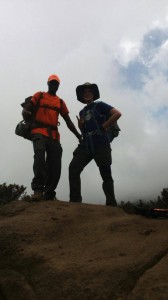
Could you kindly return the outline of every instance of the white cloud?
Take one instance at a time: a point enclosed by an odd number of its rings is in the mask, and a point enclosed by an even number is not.
[[[120,62],[120,64],[124,66],[125,68],[128,64],[128,63],[139,55],[140,47],[139,43],[138,42],[134,42],[130,40],[126,39],[125,39],[121,41],[119,49],[116,54],[115,57],[116,60]]]

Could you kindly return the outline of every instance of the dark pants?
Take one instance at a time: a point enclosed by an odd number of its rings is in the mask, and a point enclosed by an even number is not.
[[[32,186],[32,190],[35,191],[44,192],[44,198],[48,199],[53,198],[54,198],[55,194],[55,190],[58,184],[60,178],[61,172],[61,168],[62,148],[60,142],[49,137],[45,136],[41,134],[36,134],[33,136],[34,158],[34,162],[33,166],[34,176],[31,186]]]
[[[95,148],[95,150],[94,154],[90,153],[87,152],[83,146],[79,145],[73,153],[73,158],[70,164],[69,169],[69,173],[70,195],[70,201],[77,202],[82,202],[81,189],[81,182],[80,175],[83,170],[88,163],[93,159],[94,159],[99,169],[99,171],[103,181],[103,190],[106,196],[106,205],[112,205],[116,206],[116,202],[114,192],[114,187],[113,180],[111,172],[111,167],[112,161],[111,150],[110,145],[100,146]]]

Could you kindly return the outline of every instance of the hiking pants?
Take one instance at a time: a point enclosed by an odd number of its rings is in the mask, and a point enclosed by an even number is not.
[[[113,177],[112,179],[111,167],[112,161],[111,150],[110,145],[105,145],[95,148],[95,152],[93,154],[86,151],[85,148],[80,145],[74,150],[73,154],[73,158],[70,164],[69,169],[69,173],[70,195],[70,201],[75,202],[82,202],[81,189],[81,182],[80,175],[83,170],[88,163],[93,159],[94,159],[99,169],[99,171],[103,181],[103,190],[105,194],[106,196],[106,204],[109,205],[113,202],[116,202],[114,192]],[[107,198],[107,193],[105,193],[105,190],[107,190],[107,184],[108,186],[108,196]],[[104,191],[104,187],[105,185],[105,189]]]
[[[32,190],[37,191],[44,192],[44,198],[52,199],[56,195],[55,190],[58,184],[60,178],[61,172],[61,168],[62,148],[60,142],[49,137],[45,136],[41,134],[34,134],[33,137],[34,159],[33,169],[34,173],[34,177],[31,184],[32,188]]]

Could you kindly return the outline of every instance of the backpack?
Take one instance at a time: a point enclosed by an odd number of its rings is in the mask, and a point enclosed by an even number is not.
[[[110,125],[108,130],[107,133],[106,133],[110,143],[112,142],[114,138],[118,137],[119,133],[121,130],[119,126],[118,125],[117,120],[115,123]]]
[[[101,130],[100,125],[98,124],[96,116],[97,116],[104,119],[104,122],[110,117],[106,115],[101,115],[96,109],[97,106],[100,101],[99,102],[95,102],[91,111],[92,115],[92,121],[93,119],[96,125],[97,129],[98,130],[96,130],[98,134],[103,135],[101,134],[106,134],[110,143],[112,142],[114,138],[118,137],[119,133],[121,130],[117,122],[117,121],[113,124],[110,125],[107,132]],[[82,116],[83,115],[84,115],[85,110],[84,108]]]
[[[37,112],[40,105],[40,100],[42,99],[43,95],[42,91],[40,95],[40,96],[37,102],[36,108],[34,113],[29,121],[21,120],[16,126],[15,130],[15,134],[26,139],[31,141],[32,139],[31,134],[32,124],[35,118]],[[24,99],[26,100],[22,103],[21,104],[21,105],[24,109],[26,105],[31,101],[32,97],[33,96],[30,96]]]
[[[23,120],[18,123],[15,129],[15,134],[24,138],[31,141],[32,139],[31,131],[32,129],[32,125],[35,119],[36,115],[37,112],[40,106],[41,99],[43,98],[43,93],[41,92],[35,108],[35,110],[30,120],[28,121]],[[58,126],[60,125],[60,121],[56,126],[47,126],[41,123],[37,122],[38,124],[37,128],[38,127],[43,127],[47,128],[48,132],[50,137],[52,137],[51,133],[51,129],[56,129],[57,131],[57,127]],[[63,104],[63,100],[61,98],[60,100],[60,108],[54,107],[46,105],[42,105],[41,107],[45,107],[47,109],[51,109],[55,111],[60,111],[60,109],[61,109]],[[25,99],[25,101],[20,105],[24,108],[25,108],[27,104],[31,101],[32,97],[33,96],[30,96]]]

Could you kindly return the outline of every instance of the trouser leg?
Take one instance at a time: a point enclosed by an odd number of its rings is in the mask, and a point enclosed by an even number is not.
[[[62,152],[62,148],[60,142],[52,139],[48,139],[47,147],[46,152],[47,150],[47,159],[46,157],[47,163],[47,175],[45,187],[44,192],[44,199],[52,199],[54,198],[56,194],[55,190],[57,186],[60,179],[61,173],[61,166]]]
[[[45,158],[46,144],[45,137],[44,137],[40,134],[36,134],[33,138],[34,157],[33,169],[34,173],[34,177],[32,181],[31,186],[33,191],[38,191],[43,192],[44,187],[46,178],[46,165]]]
[[[117,206],[117,204],[114,191],[114,183],[111,172],[111,166],[109,165],[105,165],[107,166],[100,166],[99,170],[102,177],[103,181],[102,187],[106,198],[106,205]]]
[[[80,175],[86,165],[90,162],[92,158],[86,152],[82,147],[78,146],[78,147],[73,153],[73,158],[69,166],[69,176],[70,194],[70,202],[82,202],[81,189],[81,182]]]
[[[112,160],[110,144],[108,147],[108,145],[103,147],[98,148],[95,154],[95,160],[99,168],[99,171],[103,181],[102,187],[106,198],[106,205],[117,206],[117,204],[114,191],[114,182],[112,176],[111,168]]]
[[[117,204],[114,191],[114,184],[112,179],[111,181],[103,182],[102,186],[106,197],[106,205],[109,206],[117,206]]]

